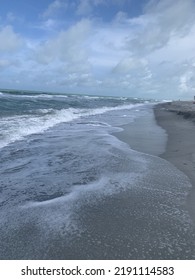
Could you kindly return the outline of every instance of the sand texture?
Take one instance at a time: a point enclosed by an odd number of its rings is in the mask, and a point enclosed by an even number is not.
[[[195,224],[195,123],[194,125],[195,117],[195,104],[192,102],[178,101],[176,102],[171,102],[157,105],[154,110],[157,123],[163,128],[164,128],[168,135],[166,150],[161,156],[163,158],[169,161],[173,164],[180,170],[186,174],[190,180],[192,185],[192,188],[187,198],[187,207],[191,217]]]

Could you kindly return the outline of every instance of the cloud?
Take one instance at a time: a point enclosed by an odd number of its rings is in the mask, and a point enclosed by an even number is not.
[[[43,85],[48,89],[64,91],[69,89],[73,92],[85,91],[89,93],[112,94],[118,94],[142,97],[156,97],[171,98],[175,96],[179,98],[191,96],[195,90],[195,55],[194,51],[195,47],[195,2],[191,0],[151,0],[146,6],[143,13],[135,17],[130,17],[128,12],[122,8],[130,1],[76,0],[72,2],[57,0],[52,2],[44,12],[44,18],[42,17],[33,25],[37,35],[31,38],[27,35],[16,33],[11,26],[0,27],[0,59],[1,77],[14,76],[13,80],[42,89]],[[107,21],[98,17],[101,9],[101,15],[106,14],[110,8],[115,15]],[[61,11],[71,12],[65,19],[59,16]],[[16,67],[12,67],[16,61],[20,62]],[[72,21],[67,20],[69,15]],[[59,17],[54,18],[57,13]]]
[[[14,32],[12,26],[8,25],[9,26],[5,26],[1,28],[0,29],[0,51],[3,52],[11,52],[17,50],[20,46],[21,48],[22,43],[22,39],[21,38],[18,34]]]
[[[21,76],[25,76],[26,81],[33,82],[34,86],[40,87],[44,84],[45,87],[50,89],[61,88],[72,89],[81,86],[92,86],[92,80],[93,80],[89,63],[88,58],[87,42],[91,35],[92,29],[92,25],[89,20],[83,19],[70,27],[69,29],[60,31],[55,35],[43,41],[30,41],[26,44],[28,47],[28,57],[24,53],[24,63],[17,75],[17,80],[21,80]]]
[[[10,66],[11,62],[7,59],[0,59],[0,69],[3,68],[8,67],[6,66]]]
[[[56,0],[52,2],[43,13],[42,16],[46,18],[54,15],[61,9],[65,9],[63,10],[67,9],[68,5],[68,2],[66,1],[60,0]]]
[[[77,13],[79,15],[86,15],[91,13],[93,9],[93,5],[90,0],[81,0],[77,8],[76,14]]]
[[[146,6],[145,10],[146,14],[150,15],[154,15],[158,16],[158,22],[162,25],[163,25],[165,30],[167,30],[181,33],[181,31],[185,30],[187,26],[187,29],[193,22],[194,24],[194,14],[195,4],[193,0],[185,0],[187,1],[180,0],[174,1],[176,0],[150,0]]]
[[[34,24],[33,28],[36,29],[37,29],[49,32],[54,31],[55,33],[55,31],[58,26],[58,21],[55,20],[51,18],[49,18],[45,20],[44,21],[39,23],[39,24],[35,26]]]
[[[113,72],[119,74],[117,73],[122,74],[129,73],[129,75],[132,71],[135,72],[137,70],[141,71],[140,70],[141,68],[146,69],[147,65],[147,61],[144,59],[138,59],[130,57],[128,58],[124,58],[114,67]]]
[[[44,64],[48,64],[54,62],[58,60],[64,63],[66,62],[73,63],[77,63],[86,59],[86,53],[84,49],[83,45],[91,30],[91,25],[89,20],[84,19],[74,25],[66,31],[60,31],[56,37],[52,38],[41,44],[37,48],[34,55],[34,59],[39,63]]]
[[[79,0],[77,5],[76,14],[80,16],[87,16],[94,13],[94,11],[96,11],[96,8],[100,7],[98,6],[103,6],[104,8],[109,6],[109,4],[113,4],[112,1],[113,0],[106,0],[108,1],[102,0]],[[96,12],[95,14],[97,16]]]
[[[179,88],[181,92],[187,94],[185,93],[195,94],[195,57],[193,60],[187,61],[183,64],[183,71],[180,77],[179,82]]]
[[[150,1],[145,10],[145,14],[140,16],[142,20],[142,25],[139,25],[139,30],[134,35],[134,39],[130,38],[127,42],[127,47],[134,52],[145,55],[158,49],[162,48],[167,45],[172,38],[177,37],[182,37],[186,35],[191,29],[195,22],[194,14],[195,12],[195,2],[192,0],[185,0],[187,1],[180,0],[176,1],[172,0],[165,0],[161,1],[157,0],[152,0],[154,1]]]
[[[15,59],[4,58],[0,59],[0,69],[3,69],[9,67],[9,68],[13,66],[16,67],[20,66],[20,64],[18,60],[16,59]]]
[[[104,11],[107,15],[111,13],[112,14],[114,10],[119,8],[123,8],[126,6],[124,5],[129,6],[129,3],[132,1],[126,0],[78,0],[77,3],[76,14],[80,16],[85,16],[92,15],[97,16],[101,18],[102,14],[102,11]],[[101,10],[97,10],[98,7],[99,9],[101,5]]]
[[[126,23],[128,19],[128,17],[127,13],[123,12],[124,11],[119,11],[116,15],[113,21],[113,22],[118,24],[122,23]]]
[[[118,62],[112,68],[108,77],[103,81],[102,85],[109,88],[121,90],[123,89],[133,95],[136,94],[141,96],[146,95],[153,97],[163,95],[170,98],[177,95],[182,98],[191,96],[195,90],[194,80],[195,74],[195,69],[192,65],[195,55],[194,56],[195,43],[194,39],[195,33],[195,20],[194,16],[195,8],[195,4],[192,0],[182,1],[162,0],[164,1],[150,1],[145,10],[145,13],[135,18],[129,18],[124,12],[118,12],[112,24],[116,30],[121,28],[125,35],[119,39],[119,48],[121,56],[117,58]],[[188,67],[184,66],[187,61]]]

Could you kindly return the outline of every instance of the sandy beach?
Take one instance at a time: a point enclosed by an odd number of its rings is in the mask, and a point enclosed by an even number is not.
[[[180,101],[167,103],[157,105],[154,110],[157,123],[163,128],[164,128],[168,135],[168,138],[165,152],[160,155],[163,158],[169,161],[188,176],[192,185],[192,188],[187,198],[186,205],[192,220],[195,224],[195,159],[195,127],[194,123],[195,117],[195,105],[192,101],[190,102]]]
[[[185,174],[189,179],[192,185],[192,188],[186,200],[186,207],[188,210],[193,223],[195,223],[195,149],[195,141],[194,143],[195,135],[195,104],[191,101],[173,101],[175,102],[170,102],[159,104],[154,107],[154,119],[151,116],[135,120],[137,128],[132,130],[134,124],[122,125],[123,131],[115,134],[120,140],[127,143],[133,149],[148,154],[160,157],[168,161]],[[155,122],[163,131],[156,128],[154,132],[152,128]]]
[[[63,122],[41,133],[27,135],[23,140],[13,142],[1,149],[0,172],[1,209],[0,216],[0,259],[144,259],[195,259],[195,229],[189,211],[193,217],[192,191],[187,172],[181,168],[181,172],[174,162],[167,157],[172,155],[168,148],[170,143],[170,149],[175,149],[178,141],[177,156],[183,150],[185,154],[192,154],[194,137],[191,133],[193,129],[193,123],[166,109],[167,104],[157,105],[155,111],[158,124],[155,119],[153,103],[135,104],[130,99],[130,104],[123,109],[115,110],[116,101],[114,98],[112,110],[108,107],[108,113],[90,115],[92,110],[96,110],[97,101],[105,111],[105,105],[110,106],[111,99],[101,99],[93,100],[85,98],[83,104],[89,103],[89,116],[82,116],[71,122],[64,122],[64,109],[63,112]],[[48,117],[50,123],[57,118],[44,110],[39,117],[40,125]],[[35,96],[36,102],[31,101],[31,105],[37,116],[37,107],[44,103]],[[15,102],[14,114],[18,110],[21,100],[13,96],[11,100]],[[62,100],[57,98],[54,104],[59,104],[58,117],[61,110]],[[72,104],[73,97],[65,97],[64,104]],[[178,145],[186,143],[181,137],[189,137],[187,147]],[[29,126],[33,127],[31,110],[28,120]],[[19,114],[18,124],[21,125],[21,118]],[[10,117],[6,124],[12,124]],[[190,195],[186,204],[186,198],[190,191]],[[12,125],[9,130],[12,136]],[[179,126],[178,131],[172,129]],[[29,100],[34,100],[30,94]],[[184,128],[188,129],[183,135]],[[45,101],[48,105],[48,96]],[[82,112],[79,107],[77,112]]]

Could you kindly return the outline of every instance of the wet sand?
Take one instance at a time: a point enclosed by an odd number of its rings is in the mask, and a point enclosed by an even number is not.
[[[154,109],[154,111],[157,123],[163,128],[164,128],[168,135],[168,138],[165,152],[160,155],[163,158],[169,161],[188,176],[192,185],[192,188],[187,198],[186,205],[192,220],[195,224],[195,122],[195,104],[192,102],[176,101],[178,102],[166,103],[157,105]]]
[[[186,207],[194,224],[195,224],[195,104],[191,101],[177,101],[173,102],[170,102],[159,104],[154,107],[154,116],[149,116],[135,120],[137,128],[136,130],[130,131],[133,125],[135,128],[135,123],[122,126],[123,131],[113,134],[122,141],[127,143],[133,149],[148,154],[160,157],[170,162],[187,176],[192,184],[192,188],[186,200]],[[151,127],[154,127],[154,121],[158,126],[153,131]],[[143,130],[139,130],[141,126]]]
[[[166,132],[159,126],[156,123],[154,115],[153,107],[151,106],[144,115],[141,116],[137,118],[131,123],[121,126],[122,130],[122,131],[112,134],[115,136],[121,141],[126,143],[134,150],[151,155],[158,156],[164,153],[166,148],[167,136]]]

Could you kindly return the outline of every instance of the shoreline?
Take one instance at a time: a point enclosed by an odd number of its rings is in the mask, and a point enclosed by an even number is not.
[[[194,122],[195,112],[195,106],[192,102],[178,101],[176,102],[162,103],[155,106],[154,108],[154,112],[157,124],[163,128],[167,132],[168,138],[165,152],[160,155],[160,157],[170,162],[181,171],[188,177],[191,183],[192,187],[186,199],[186,207],[194,224],[195,224],[195,139],[195,126]]]
[[[185,101],[176,101],[174,102],[160,103],[151,108],[152,113],[149,115],[136,119],[134,123],[130,123],[120,127],[124,130],[112,134],[123,142],[127,143],[134,150],[164,159],[172,164],[187,176],[192,187],[187,196],[185,206],[194,225],[195,225],[195,139],[195,105],[193,102]]]
[[[133,122],[120,126],[122,129],[122,131],[116,132],[111,134],[113,135],[123,142],[127,143],[130,147],[132,149],[139,152],[155,156],[159,156],[165,152],[166,145],[167,139],[167,135],[164,130],[161,126],[157,125],[154,114],[154,110],[153,107],[150,107],[147,112],[143,115],[135,119]]]

